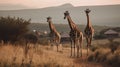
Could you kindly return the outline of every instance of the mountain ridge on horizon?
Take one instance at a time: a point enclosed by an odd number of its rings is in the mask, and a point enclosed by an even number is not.
[[[48,8],[61,7],[66,7],[64,8],[68,7],[66,8],[73,7],[88,7],[92,6],[90,7],[101,6],[111,6],[120,5],[120,4],[114,4],[100,5],[89,5],[79,6],[75,6],[70,3],[66,3],[56,6],[44,7],[40,8],[36,7],[37,8],[29,7],[24,5],[16,4],[0,4],[0,11],[4,10],[2,11],[6,11],[9,10],[7,11],[11,10],[23,10],[36,9],[43,9]],[[8,8],[7,9],[7,7],[8,7]],[[2,7],[2,10],[1,9]],[[18,9],[16,9],[16,8],[17,8]]]
[[[102,25],[106,26],[106,25],[110,26],[108,25],[113,26],[120,26],[120,12],[119,14],[120,10],[120,5],[108,5],[102,6],[104,5],[100,6],[78,6],[76,7],[69,3],[61,5],[58,6],[50,7],[43,8],[31,9],[12,10],[0,10],[0,16],[10,16],[21,17],[25,19],[30,19],[31,17],[32,21],[30,22],[35,23],[33,22],[42,23],[47,23],[46,21],[46,17],[51,16],[53,19],[53,23],[58,24],[67,24],[67,21],[63,19],[64,15],[63,14],[67,9],[70,13],[70,15],[73,21],[75,21],[76,24],[82,24],[82,25],[86,24],[87,20],[86,22],[86,16],[84,11],[86,8],[90,8],[91,12],[90,15],[90,19],[93,25]]]

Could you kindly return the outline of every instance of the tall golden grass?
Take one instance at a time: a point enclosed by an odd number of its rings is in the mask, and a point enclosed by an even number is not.
[[[94,46],[90,49],[93,51],[91,55],[88,57],[88,61],[90,61],[102,63],[106,63],[112,66],[113,67],[119,67],[120,65],[120,39],[115,39],[111,42],[107,41],[107,43],[101,44],[101,43],[96,45],[95,43]],[[103,43],[105,41],[104,39]]]
[[[114,56],[116,55],[120,52],[118,48],[114,53],[114,55],[111,53],[111,49],[109,48],[100,48],[99,50],[99,46],[94,52],[90,51],[91,53],[91,54],[88,59],[87,61],[86,51],[87,52],[85,48],[84,47],[83,50],[83,57],[76,58],[74,57],[75,58],[70,57],[70,46],[69,44],[65,45],[64,46],[59,48],[59,52],[56,51],[56,46],[51,47],[51,46],[46,45],[44,46],[39,44],[35,44],[38,46],[35,48],[34,49],[34,44],[30,44],[30,43],[27,45],[31,45],[29,51],[28,49],[27,57],[25,57],[25,48],[24,46],[16,45],[15,45],[8,43],[1,42],[0,45],[0,67],[89,67],[87,66],[92,67],[102,67],[106,66],[104,67],[109,67],[109,66],[101,64],[102,63],[96,63],[99,62],[104,61],[108,63],[108,61],[110,61],[109,64],[114,61],[111,59],[117,56]],[[90,61],[95,61],[94,60],[98,62],[92,62]],[[98,43],[92,42],[96,44]],[[83,46],[85,47],[85,45]],[[105,61],[104,59],[105,57]]]
[[[71,67],[73,64],[73,62],[69,61],[73,59],[66,58],[69,56],[62,55],[62,51],[60,52],[56,52],[56,50],[54,46],[53,49],[54,47],[53,51],[52,48],[48,46],[43,46],[39,45],[38,44],[37,49],[31,47],[28,51],[27,57],[25,57],[24,50],[25,48],[22,46],[16,45],[18,46],[14,46],[11,44],[0,44],[1,45],[0,48],[0,67],[7,67],[5,66],[10,67],[32,67],[30,66],[39,67],[67,67],[65,66]],[[33,45],[32,43],[31,45]]]

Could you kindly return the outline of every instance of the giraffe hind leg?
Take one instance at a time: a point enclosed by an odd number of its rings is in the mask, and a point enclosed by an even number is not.
[[[77,57],[78,59],[80,52],[79,54],[80,46],[80,39],[77,39]]]

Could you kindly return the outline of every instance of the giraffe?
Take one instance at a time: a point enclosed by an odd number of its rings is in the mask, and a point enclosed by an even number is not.
[[[72,56],[72,52],[73,52],[72,50],[72,48],[74,46],[74,57],[75,57],[75,45],[77,47],[77,57],[79,57],[79,49],[81,51],[81,57],[82,57],[82,41],[83,41],[83,33],[78,28],[75,23],[72,20],[70,16],[68,11],[65,11],[65,13],[64,13],[64,19],[66,19],[67,17],[68,23],[70,28],[69,36],[70,35],[70,41],[71,41],[71,56]],[[81,49],[81,50],[80,49]]]
[[[85,29],[84,30],[85,35],[87,43],[87,57],[88,55],[89,51],[88,53],[89,47],[90,45],[91,47],[92,36],[93,38],[94,32],[94,28],[93,28],[91,23],[90,22],[89,17],[89,13],[92,11],[88,9],[85,10],[85,11],[87,18],[87,24]]]
[[[60,34],[56,29],[52,22],[52,18],[51,17],[47,17],[47,22],[49,23],[50,33],[49,35],[51,40],[50,43],[52,41],[56,44],[57,48],[57,53],[58,51],[58,47],[60,43],[61,39],[61,35]]]

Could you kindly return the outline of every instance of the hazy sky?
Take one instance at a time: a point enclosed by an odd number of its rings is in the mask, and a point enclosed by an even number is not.
[[[0,4],[10,4],[17,5],[15,4],[23,5],[29,7],[36,8],[40,8],[54,6],[63,5],[61,4],[69,3],[73,4],[75,6],[79,6],[92,5],[102,5],[115,4],[120,4],[120,0],[0,0]]]

